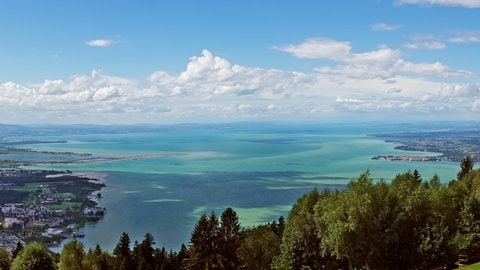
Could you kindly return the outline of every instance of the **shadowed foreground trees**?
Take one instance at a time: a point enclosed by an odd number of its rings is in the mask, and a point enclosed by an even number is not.
[[[237,250],[240,244],[241,231],[236,212],[232,208],[228,208],[221,214],[221,222],[220,224],[216,215],[213,211],[209,217],[203,214],[195,227],[190,240],[189,256],[185,261],[185,267],[188,269],[239,269],[240,263],[237,254]]]
[[[334,192],[326,190],[320,194],[315,190],[305,195],[297,201],[288,217],[280,253],[273,266],[277,269],[331,269],[345,264],[351,269],[429,269],[455,263],[460,253],[468,251],[480,251],[480,199],[480,170],[471,170],[459,180],[453,180],[447,185],[441,185],[436,175],[429,182],[418,181],[420,175],[409,172],[397,175],[389,184],[383,181],[374,182],[369,176],[368,172],[362,174],[356,179],[351,181],[344,190]],[[305,211],[314,217],[312,222],[309,215],[301,214],[303,209],[308,209],[316,198],[314,210]],[[305,228],[311,228],[311,232],[307,234]],[[316,229],[316,238],[312,238],[312,234]],[[312,255],[317,261],[308,260]],[[309,248],[304,248],[307,242]],[[319,256],[317,246],[321,251]]]
[[[8,251],[4,249],[0,249],[0,270],[6,270],[10,269],[10,264],[11,264],[9,256]]]

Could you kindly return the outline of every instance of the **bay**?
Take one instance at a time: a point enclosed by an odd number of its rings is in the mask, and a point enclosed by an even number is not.
[[[86,153],[113,159],[94,162],[42,165],[34,168],[100,173],[107,186],[101,192],[103,198],[98,203],[108,211],[103,219],[84,228],[86,236],[82,240],[87,248],[94,248],[97,243],[104,249],[113,250],[122,232],[127,232],[132,240],[142,241],[146,232],[153,234],[158,246],[164,246],[168,249],[178,250],[182,243],[188,244],[189,235],[201,214],[213,211],[219,214],[228,206],[237,211],[242,226],[253,226],[276,220],[281,216],[287,217],[289,210],[298,197],[313,188],[341,188],[351,179],[368,170],[373,179],[390,181],[396,174],[417,169],[425,180],[437,173],[443,183],[455,178],[459,165],[452,162],[395,162],[370,159],[377,155],[433,155],[437,153],[400,151],[394,149],[394,144],[384,142],[381,138],[368,136],[368,133],[385,130],[351,127],[306,127],[289,125],[248,128],[225,125],[212,127],[196,126],[150,132],[140,132],[130,128],[127,132],[107,134],[86,133],[54,136],[29,136],[10,138],[20,140],[66,141],[61,143],[21,145],[21,147],[42,151],[52,151]]]

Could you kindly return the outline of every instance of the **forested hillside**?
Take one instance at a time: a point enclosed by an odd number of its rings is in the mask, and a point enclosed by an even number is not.
[[[15,252],[11,260],[6,252],[0,252],[0,269],[159,269],[432,269],[441,267],[454,268],[460,257],[464,262],[477,260],[476,255],[480,253],[480,169],[473,169],[471,158],[465,158],[461,163],[457,178],[443,185],[437,176],[423,180],[418,170],[397,175],[390,181],[372,181],[367,170],[341,190],[313,190],[301,196],[293,206],[286,220],[281,217],[277,221],[251,228],[242,228],[234,209],[228,208],[219,216],[213,212],[208,215],[202,215],[193,229],[188,245],[182,245],[179,251],[167,251],[163,248],[157,248],[152,235],[147,233],[143,241],[131,243],[127,233],[122,234],[116,247],[112,253],[102,250],[99,246],[94,250],[85,251],[82,243],[75,241],[67,243],[60,254],[52,254],[38,243],[31,243]]]

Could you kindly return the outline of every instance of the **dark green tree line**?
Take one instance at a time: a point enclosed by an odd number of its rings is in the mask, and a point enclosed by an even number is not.
[[[241,229],[236,212],[231,208],[227,208],[221,215],[221,222],[213,211],[208,218],[205,214],[201,216],[192,233],[190,240],[190,246],[188,252],[188,257],[184,263],[185,269],[239,269],[241,265],[237,255],[237,250],[239,247],[241,239]]]

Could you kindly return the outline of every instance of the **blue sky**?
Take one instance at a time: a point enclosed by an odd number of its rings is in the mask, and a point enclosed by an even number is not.
[[[480,0],[392,0],[282,1],[278,0],[250,1],[189,0],[169,1],[71,1],[59,0],[37,1],[0,1],[0,114],[4,123],[153,123],[285,120],[292,121],[358,121],[479,120],[480,102]]]

